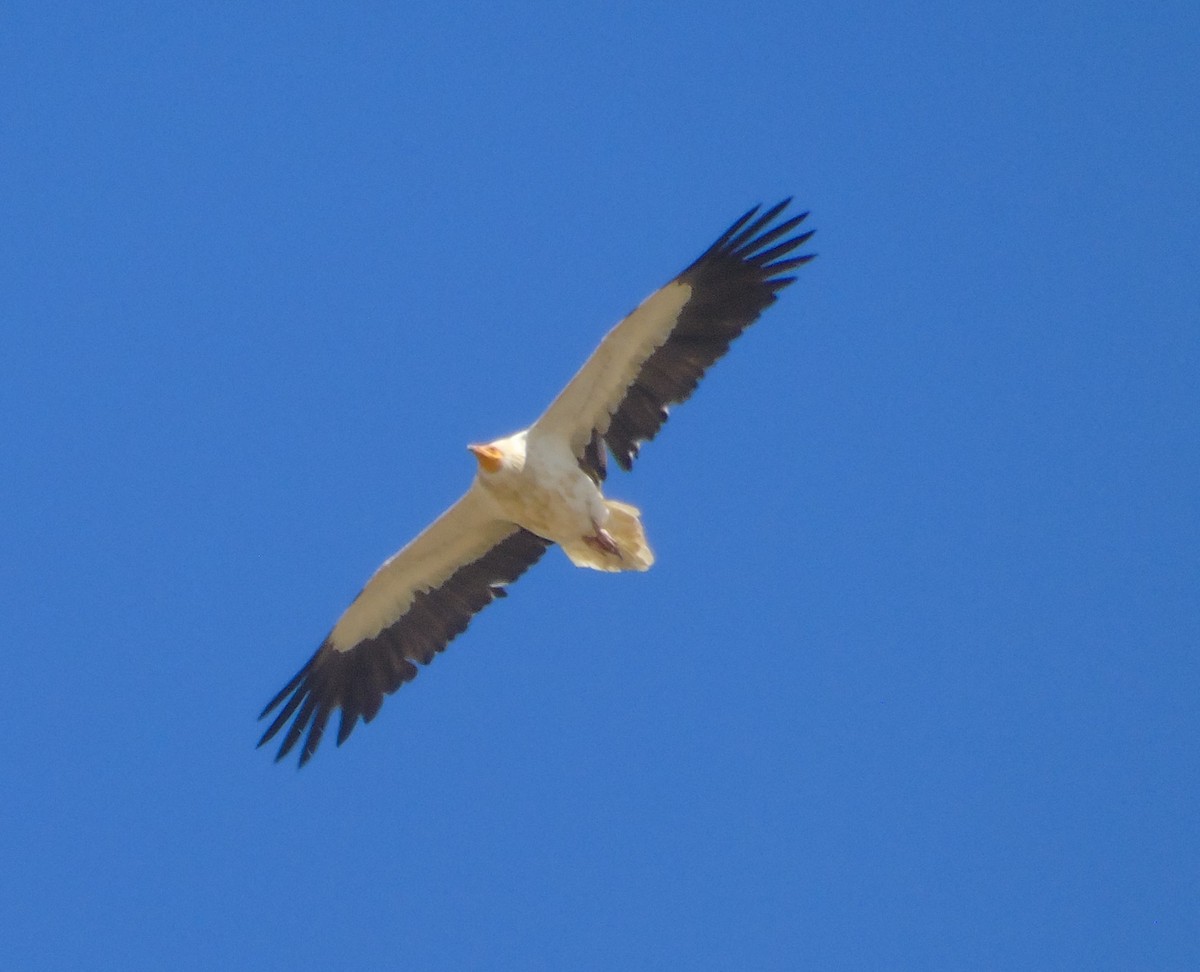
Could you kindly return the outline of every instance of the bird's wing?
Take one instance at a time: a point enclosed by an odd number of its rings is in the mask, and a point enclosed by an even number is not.
[[[283,705],[259,741],[260,746],[272,738],[291,719],[276,758],[281,760],[307,730],[299,765],[313,756],[332,711],[341,708],[337,745],[347,738],[359,718],[371,722],[387,695],[417,675],[414,662],[426,664],[468,625],[474,615],[506,591],[503,586],[515,580],[540,558],[550,543],[510,522],[495,518],[475,485],[430,526],[377,570],[309,661],[264,709],[260,719]]]
[[[696,261],[664,287],[654,293],[608,333],[590,358],[531,429],[531,437],[544,434],[568,438],[581,466],[598,482],[605,477],[605,445],[623,469],[630,470],[642,442],[653,438],[666,420],[668,407],[688,399],[707,369],[728,350],[729,346],[795,278],[787,274],[815,255],[788,256],[813,234],[793,232],[808,214],[804,212],[771,226],[790,202],[789,198],[759,215],[758,206],[743,215]]]

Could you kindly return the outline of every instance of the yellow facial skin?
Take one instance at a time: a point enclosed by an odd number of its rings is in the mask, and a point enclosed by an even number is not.
[[[488,473],[496,473],[502,468],[502,452],[494,446],[488,445],[473,445],[468,446],[469,451],[474,454],[481,468]]]

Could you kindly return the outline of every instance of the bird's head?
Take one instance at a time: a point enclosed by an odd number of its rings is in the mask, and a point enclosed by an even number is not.
[[[476,458],[481,471],[490,474],[498,473],[505,465],[505,453],[497,444],[470,444],[467,449],[474,454]]]
[[[521,472],[524,466],[526,450],[526,432],[519,433],[481,445],[477,444],[468,445],[468,449],[475,455],[481,472],[492,475],[503,472]]]

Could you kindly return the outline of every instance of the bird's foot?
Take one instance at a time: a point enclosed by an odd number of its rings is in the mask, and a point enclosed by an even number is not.
[[[583,537],[584,542],[596,549],[606,553],[620,557],[622,556],[620,549],[611,535],[608,531],[598,526],[594,535],[588,535]]]

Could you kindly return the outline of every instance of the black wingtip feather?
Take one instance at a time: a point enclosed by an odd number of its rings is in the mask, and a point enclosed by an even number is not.
[[[260,716],[260,720],[264,717],[277,705],[287,691],[294,691],[294,693],[263,734],[257,746],[261,746],[275,736],[300,704],[304,696],[300,689],[311,665],[311,661],[291,682],[284,693],[280,694]]]
[[[292,723],[285,734],[275,758],[276,762],[282,760],[294,747],[299,740],[308,724],[316,704],[316,696],[310,693],[303,701]]]
[[[761,257],[763,248],[800,225],[808,214],[804,213],[787,220],[754,238],[750,247],[745,248],[741,251],[743,256],[749,256],[752,252],[757,254],[756,259]]]
[[[264,708],[258,717],[260,721],[264,718],[281,703],[286,696],[293,691],[306,675],[312,662],[310,662],[300,669],[300,670],[272,699]]]
[[[764,271],[771,269],[771,262],[777,257],[782,257],[798,248],[811,238],[815,231],[809,231],[801,235],[787,240],[767,249],[756,253],[753,258],[754,262],[762,267]],[[812,254],[807,257],[811,259]]]
[[[785,199],[762,214],[743,230],[735,238],[728,241],[728,248],[735,251],[741,249],[750,240],[754,239],[760,231],[772,221],[789,203],[791,199]],[[754,212],[760,207],[755,207]]]
[[[746,223],[754,217],[761,207],[758,204],[747,211],[728,228],[706,252],[705,255],[725,247],[729,242],[742,228]]]

